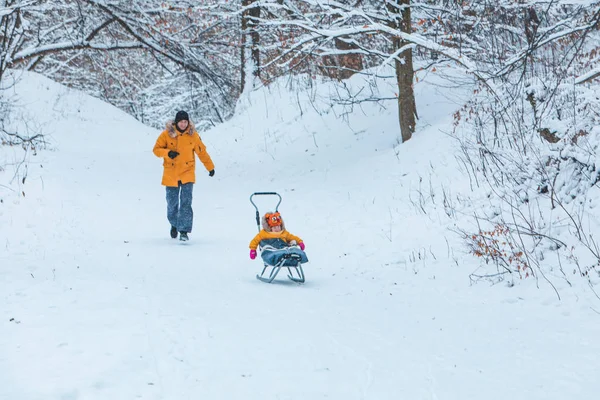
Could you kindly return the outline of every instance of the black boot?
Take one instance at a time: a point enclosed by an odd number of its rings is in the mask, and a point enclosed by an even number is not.
[[[189,239],[187,232],[180,232],[180,240],[183,241],[188,241]]]
[[[171,226],[170,234],[171,238],[175,239],[176,237],[177,239],[177,228],[175,226]]]

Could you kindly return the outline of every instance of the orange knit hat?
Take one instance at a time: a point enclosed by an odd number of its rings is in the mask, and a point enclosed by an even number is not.
[[[274,212],[276,213],[269,213],[265,214],[265,218],[269,227],[280,226],[282,225],[282,220],[279,212]]]

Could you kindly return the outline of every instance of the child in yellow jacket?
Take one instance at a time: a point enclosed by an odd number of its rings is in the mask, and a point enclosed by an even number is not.
[[[298,246],[303,253],[305,245],[302,239],[290,233],[285,229],[285,225],[279,212],[269,212],[264,215],[262,219],[262,224],[263,228],[252,240],[249,245],[250,251],[250,258],[254,260],[258,254],[256,250],[259,245],[263,248],[268,247],[274,250],[290,246]]]

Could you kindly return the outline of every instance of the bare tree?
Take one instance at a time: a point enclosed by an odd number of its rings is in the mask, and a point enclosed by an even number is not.
[[[236,75],[232,73],[240,63],[234,59],[236,32],[230,22],[221,16],[215,6],[220,3],[216,0],[206,0],[199,6],[195,1],[180,1],[174,7],[157,0],[106,1],[91,0],[48,0],[44,1],[12,1],[2,15],[0,30],[9,33],[5,36],[0,77],[7,68],[23,68],[41,72],[61,82],[83,89],[116,105],[149,123],[156,124],[150,115],[158,110],[148,97],[155,94],[162,83],[179,76],[185,97],[177,97],[171,108],[197,104],[199,98],[204,101],[196,110],[209,113],[214,120],[221,121],[232,112],[238,90]],[[165,119],[162,113],[157,119]],[[207,90],[212,96],[204,95]]]
[[[386,0],[382,2],[373,0],[321,2],[316,0],[306,0],[288,1],[282,0],[275,3],[264,3],[263,8],[275,7],[278,11],[283,7],[287,12],[286,18],[275,20],[262,20],[262,26],[295,28],[301,30],[301,35],[267,65],[281,62],[281,67],[290,63],[289,53],[295,54],[297,59],[311,59],[316,56],[326,59],[332,57],[352,57],[353,63],[358,68],[364,67],[363,60],[376,60],[379,65],[391,64],[395,67],[398,89],[399,121],[402,141],[410,140],[416,127],[417,112],[413,86],[414,73],[413,50],[420,47],[444,58],[455,61],[462,68],[476,73],[476,65],[451,43],[446,43],[444,39],[415,34],[412,9],[416,7],[424,18],[432,7],[419,2],[418,6],[411,5],[410,0]],[[441,13],[450,12],[441,7],[433,8]],[[354,61],[359,55],[361,63]],[[367,61],[367,65],[373,61]]]
[[[241,92],[243,92],[247,83],[247,74],[252,74],[252,82],[256,79],[260,79],[260,42],[259,19],[261,14],[261,10],[257,0],[242,0],[241,33],[241,44],[240,48],[241,60]],[[247,62],[251,60],[251,63]]]
[[[393,45],[395,53],[395,66],[397,83],[399,91],[398,98],[399,118],[402,142],[404,142],[410,139],[415,130],[417,114],[414,92],[413,88],[414,74],[412,48],[415,46],[408,41],[399,36],[393,38]],[[393,29],[397,29],[409,36],[412,32],[412,26],[410,0],[387,0],[387,9],[392,17],[389,23]]]
[[[23,7],[32,2],[22,2],[14,0],[12,1],[4,1],[3,9],[0,9],[0,82],[1,82],[5,72],[13,63],[13,56],[21,47],[25,39],[25,30],[23,26]]]

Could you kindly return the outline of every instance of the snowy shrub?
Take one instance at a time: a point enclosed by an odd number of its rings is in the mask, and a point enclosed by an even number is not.
[[[164,128],[166,121],[173,118],[176,111],[182,109],[188,111],[196,126],[199,131],[208,129],[229,119],[232,115],[236,104],[237,92],[229,89],[231,85],[216,86],[212,81],[203,80],[201,76],[181,73],[183,74],[167,77],[141,91],[141,96],[144,100],[143,109],[143,115],[135,116],[145,123],[160,129]]]
[[[578,266],[584,277],[597,268],[600,256],[593,234],[600,228],[594,215],[595,208],[599,205],[600,195],[598,184],[600,177],[598,154],[600,142],[600,107],[597,100],[597,88],[574,87],[556,82],[554,86],[532,84],[523,86],[521,93],[514,97],[507,91],[502,93],[505,102],[498,102],[498,96],[489,96],[490,92],[482,89],[476,93],[472,100],[455,114],[455,136],[460,140],[462,152],[458,157],[475,184],[487,194],[486,208],[491,202],[498,211],[495,215],[488,215],[483,211],[477,219],[497,228],[480,230],[466,237],[473,254],[492,260],[507,271],[516,271],[508,267],[515,261],[515,254],[527,255],[529,262],[516,270],[522,272],[524,266],[530,273],[534,264],[543,269],[553,268],[546,262],[545,252],[561,249],[560,257],[568,262],[579,264],[585,258],[584,265]],[[526,236],[528,240],[515,243],[509,240],[499,241],[498,236]],[[513,248],[519,248],[519,253],[513,253]]]
[[[534,272],[529,264],[518,240],[514,237],[510,229],[505,225],[497,224],[493,230],[488,231],[480,230],[477,234],[465,235],[465,240],[469,248],[471,254],[484,260],[486,264],[492,263],[496,268],[497,277],[506,274],[516,274],[520,279],[527,278],[534,275]],[[471,276],[475,279],[484,277],[473,272]]]
[[[592,285],[600,258],[594,232],[600,231],[595,212],[600,200],[600,165],[598,157],[600,138],[600,90],[593,80],[583,79],[598,58],[599,43],[596,29],[598,14],[590,14],[579,6],[551,5],[546,10],[530,8],[528,12],[537,25],[527,38],[527,47],[510,57],[505,57],[506,63],[499,68],[493,65],[503,58],[497,58],[489,65],[479,64],[487,73],[479,73],[479,83],[471,98],[454,116],[454,137],[458,139],[462,152],[457,157],[471,179],[475,203],[480,205],[473,213],[477,228],[465,229],[465,239],[471,252],[505,273],[530,274],[537,278],[543,277],[550,283],[555,276],[569,281],[571,275],[585,277]],[[500,51],[512,52],[510,44],[517,43],[510,33],[497,33]],[[574,275],[566,265],[573,265]],[[496,272],[487,270],[486,276]]]
[[[12,99],[7,96],[6,91],[0,89],[0,145],[5,146],[20,146],[25,152],[30,151],[34,152],[38,149],[46,146],[46,138],[40,126],[34,126],[33,122],[22,116],[17,112],[18,108]]]

